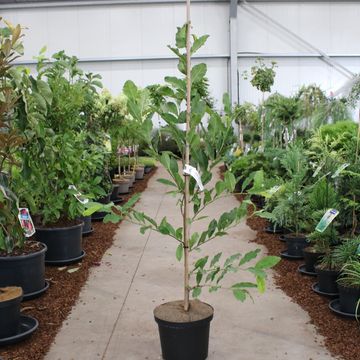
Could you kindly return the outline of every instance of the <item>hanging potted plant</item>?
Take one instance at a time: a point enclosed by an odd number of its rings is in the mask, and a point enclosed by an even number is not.
[[[207,359],[208,350],[209,330],[214,311],[210,305],[196,300],[207,287],[211,293],[225,288],[230,290],[238,301],[245,301],[251,288],[257,288],[262,293],[265,289],[266,270],[280,261],[278,257],[269,256],[263,258],[250,267],[249,262],[258,256],[260,249],[244,254],[237,253],[222,260],[222,252],[212,255],[205,255],[197,259],[192,266],[192,255],[210,241],[227,234],[227,230],[237,225],[246,215],[249,202],[245,201],[236,208],[222,214],[216,219],[208,220],[204,232],[191,232],[191,225],[196,221],[201,221],[204,209],[214,201],[222,199],[234,190],[237,180],[231,172],[226,172],[223,180],[216,181],[215,186],[210,185],[214,168],[221,160],[231,145],[233,138],[233,131],[230,117],[222,117],[207,106],[205,101],[197,90],[206,73],[206,64],[198,64],[191,68],[190,58],[205,42],[208,36],[194,37],[190,45],[190,21],[188,16],[188,23],[177,30],[175,47],[170,48],[179,58],[179,70],[185,77],[165,77],[167,93],[157,110],[168,126],[168,130],[176,140],[182,155],[182,167],[178,167],[178,158],[170,152],[158,153],[154,147],[150,154],[157,159],[167,171],[169,178],[157,180],[172,188],[171,194],[178,197],[179,214],[182,218],[183,226],[177,228],[170,224],[165,217],[159,222],[144,213],[138,211],[131,206],[140,198],[137,194],[124,206],[108,206],[102,208],[109,212],[104,221],[117,222],[124,219],[139,225],[142,234],[151,229],[161,234],[167,235],[177,242],[176,257],[184,266],[183,299],[169,302],[157,306],[154,311],[155,320],[158,324],[163,358],[170,360],[178,359],[197,360]],[[221,280],[230,272],[236,272],[240,267],[255,275],[256,281],[250,282],[241,280],[228,288],[221,285]],[[141,122],[144,133],[144,138],[150,145],[152,121],[150,116],[141,116],[141,108],[134,106],[132,110],[136,121]],[[136,99],[138,95],[136,86],[131,82],[126,83],[131,99]],[[101,204],[89,204],[88,212],[90,213],[100,208]],[[201,122],[206,112],[209,117],[207,127]],[[186,131],[181,130],[180,124],[185,124]],[[195,300],[190,300],[191,294]],[[229,102],[224,106],[231,106]],[[181,51],[186,48],[186,52]]]

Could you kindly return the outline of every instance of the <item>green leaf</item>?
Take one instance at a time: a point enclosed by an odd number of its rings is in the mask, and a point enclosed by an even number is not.
[[[192,297],[195,298],[199,297],[201,293],[201,288],[199,287],[197,287],[193,289],[192,293]]]
[[[195,265],[195,269],[203,269],[206,264],[208,260],[208,256],[201,258],[196,261]]]
[[[167,179],[159,178],[161,179],[157,179],[157,181],[165,185],[167,185],[177,187],[175,183]]]
[[[233,289],[233,294],[236,299],[242,302],[244,302],[246,299],[246,291],[245,291],[241,289],[235,288],[237,289]]]
[[[209,37],[209,35],[204,35],[199,38],[197,38],[194,34],[193,37],[193,45],[191,47],[191,54],[193,54],[197,52],[197,50],[201,48],[205,43]]]
[[[127,81],[126,81],[123,87],[123,92],[128,98],[133,100],[137,98],[138,94],[138,90],[137,87],[133,81],[129,80]]]
[[[187,28],[187,24],[185,24],[181,27],[177,27],[176,40],[176,44],[177,48],[181,49],[186,47],[186,38]]]
[[[191,71],[191,80],[192,84],[198,83],[199,82],[203,79],[206,74],[207,70],[207,68],[206,64],[202,63],[194,66]]]
[[[218,181],[215,185],[215,189],[217,197],[218,196],[222,194],[226,187],[225,183],[224,182],[220,180],[221,181]]]
[[[181,244],[183,243],[179,244],[176,250],[176,257],[178,261],[181,261],[183,254],[183,244]]]
[[[224,176],[224,181],[227,189],[231,192],[233,192],[235,188],[236,184],[236,179],[232,172],[228,171],[227,171]]]
[[[213,257],[213,259],[211,260],[210,267],[210,268],[214,266],[217,262],[219,262],[220,259],[222,255],[222,252],[218,253]]]
[[[121,219],[122,221],[122,217],[118,215],[113,213],[110,213],[106,215],[103,221],[104,223],[108,223],[110,222],[115,224],[119,222]]]
[[[256,288],[257,286],[258,285],[250,282],[239,282],[241,283],[237,283],[233,285],[232,284],[232,288]]]
[[[39,80],[36,81],[37,88],[41,96],[43,97],[47,104],[51,104],[53,97],[53,95],[49,85],[45,81]]]
[[[235,253],[237,254],[234,254],[227,258],[224,264],[224,267],[226,267],[230,265],[236,260],[238,260],[241,256],[241,254],[239,253]]]
[[[201,270],[199,270],[196,275],[196,281],[197,285],[199,285],[203,277],[203,274]]]
[[[86,204],[86,209],[83,213],[84,216],[89,216],[103,208],[104,205],[100,203],[90,202],[92,203],[88,202],[90,203]]]
[[[256,249],[256,250],[251,251],[245,254],[241,260],[240,259],[239,266],[241,266],[250,261],[256,258],[260,251],[261,251],[260,249]]]
[[[256,269],[267,269],[272,267],[279,263],[280,259],[280,257],[274,256],[266,256],[257,262],[255,266]]]
[[[256,278],[258,290],[260,293],[264,293],[266,288],[266,285],[265,278],[261,276],[257,276]]]

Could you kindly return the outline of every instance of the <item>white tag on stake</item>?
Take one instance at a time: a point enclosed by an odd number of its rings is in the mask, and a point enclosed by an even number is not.
[[[197,169],[187,164],[186,163],[183,171],[185,175],[186,174],[192,176],[195,180],[201,192],[202,191],[204,190],[204,187],[202,183],[201,177]]]

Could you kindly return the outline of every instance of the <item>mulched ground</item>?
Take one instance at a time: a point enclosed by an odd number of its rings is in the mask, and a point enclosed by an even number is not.
[[[312,291],[311,286],[316,281],[316,277],[312,277],[301,275],[297,270],[298,266],[304,263],[303,260],[292,261],[282,259],[278,265],[274,268],[275,272],[275,282],[276,286],[286,293],[293,301],[301,306],[309,315],[311,319],[311,323],[315,325],[317,332],[324,337],[325,346],[333,356],[338,356],[342,359],[351,360],[360,360],[360,354],[359,347],[360,341],[360,332],[359,323],[355,320],[348,319],[339,317],[331,312],[328,307],[329,299],[318,295]],[[247,223],[249,227],[257,232],[257,236],[254,242],[263,245],[267,248],[269,255],[279,255],[281,251],[286,248],[286,244],[279,240],[279,235],[272,234],[268,234],[263,230],[267,225],[267,220],[254,216],[247,219]],[[241,196],[236,196],[241,201]]]
[[[72,265],[65,268],[51,267],[46,267],[46,278],[50,283],[50,287],[44,295],[37,299],[22,303],[22,313],[28,315],[35,317],[39,322],[39,328],[30,338],[16,345],[5,347],[0,350],[0,360],[38,360],[43,359],[53,341],[63,322],[67,317],[76,303],[82,288],[87,280],[91,268],[102,265],[102,258],[107,249],[112,245],[114,234],[119,225],[117,224],[104,224],[101,222],[93,222],[94,232],[83,240],[83,247],[86,253],[85,257],[81,263]],[[155,172],[155,169],[149,174],[145,174],[144,180],[136,181],[130,195],[123,196],[124,200],[123,204],[134,194],[145,190],[147,186],[148,181]]]

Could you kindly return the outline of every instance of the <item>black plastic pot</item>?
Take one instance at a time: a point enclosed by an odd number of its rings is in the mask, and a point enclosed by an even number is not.
[[[258,195],[252,195],[251,198],[251,200],[258,208],[263,209],[265,205],[265,197]]]
[[[339,275],[338,271],[323,269],[319,268],[321,267],[315,266],[315,270],[317,274],[318,283],[319,289],[321,292],[330,294],[334,294],[338,293],[338,290],[337,279]]]
[[[310,245],[307,241],[306,237],[301,235],[297,236],[293,234],[286,234],[284,236],[287,246],[287,251],[289,255],[294,256],[302,257],[303,255],[303,249]]]
[[[23,289],[24,299],[29,299],[37,296],[43,293],[47,288],[45,278],[45,253],[47,249],[46,244],[42,244],[42,249],[33,253],[25,255],[0,257],[0,287],[15,286],[21,287]]]
[[[324,254],[325,253],[315,252],[310,250],[312,249],[308,248],[304,248],[306,249],[303,249],[303,253],[305,262],[305,268],[307,272],[315,272],[315,266],[316,266],[318,262]]]
[[[94,212],[96,213],[92,214],[92,220],[101,220],[108,214],[105,212]],[[107,204],[111,202],[110,201],[111,194],[108,194],[108,195],[100,199],[99,199],[95,201],[103,204]]]
[[[86,234],[92,231],[92,229],[91,216],[83,216],[81,219],[82,222],[83,220],[83,226],[82,233],[84,233]]]
[[[210,325],[213,315],[212,315],[207,318],[198,321],[183,323],[170,322],[159,319],[155,315],[155,320],[158,324],[160,339],[163,360],[205,360],[208,355]]]
[[[119,189],[119,184],[113,184],[113,188],[110,198],[111,201],[116,200],[118,199]]]
[[[351,314],[355,314],[357,309],[357,314],[359,317],[360,315],[360,306],[357,308],[360,297],[360,288],[356,288],[341,286],[343,285],[338,285],[339,293],[340,308],[342,312]]]
[[[10,337],[15,335],[18,333],[20,326],[20,304],[22,300],[22,294],[21,296],[8,300],[4,301],[0,301],[0,339]]]
[[[45,262],[57,264],[70,262],[82,258],[83,253],[82,244],[82,240],[83,222],[69,227],[59,228],[36,228],[36,236],[37,240],[44,243],[48,247],[45,257]]]
[[[146,165],[144,169],[144,173],[147,174],[151,172],[152,168],[152,166],[150,166]]]

